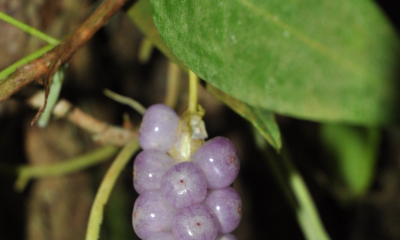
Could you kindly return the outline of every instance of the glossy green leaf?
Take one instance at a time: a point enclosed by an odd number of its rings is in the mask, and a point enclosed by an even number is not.
[[[321,127],[321,133],[326,147],[330,152],[329,156],[333,156],[333,159],[325,159],[334,164],[333,168],[336,169],[331,178],[337,183],[337,196],[343,200],[352,200],[362,196],[367,192],[373,180],[375,171],[377,157],[379,149],[380,139],[380,133],[378,128],[366,128],[356,127],[334,124],[323,124]]]
[[[272,146],[279,151],[282,146],[281,137],[278,125],[276,121],[273,113],[267,110],[257,107],[253,107],[234,98],[223,92],[210,84],[207,84],[207,89],[212,93],[219,99],[241,116],[251,122],[252,124],[259,132],[268,142]]]
[[[253,106],[258,106],[287,115],[311,120],[345,122],[366,125],[375,125],[391,123],[395,118],[398,90],[395,80],[400,54],[400,44],[398,36],[376,4],[368,0],[351,0],[324,1],[306,0],[301,1],[261,0],[204,0],[200,1],[188,0],[151,0],[155,25],[168,46],[181,61],[202,78],[230,95]]]

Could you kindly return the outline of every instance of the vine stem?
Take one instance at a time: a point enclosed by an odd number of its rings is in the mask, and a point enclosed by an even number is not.
[[[0,19],[11,24],[16,27],[17,27],[26,32],[43,40],[52,45],[56,45],[60,43],[61,41],[46,34],[28,25],[23,23],[8,15],[2,12],[0,12]]]
[[[176,105],[178,98],[179,93],[177,92],[179,91],[180,73],[181,70],[177,64],[172,61],[169,61],[168,69],[167,82],[166,97],[165,95],[164,103],[172,108],[174,108]]]
[[[41,116],[39,118],[37,123],[39,127],[43,128],[47,126],[52,114],[53,109],[57,102],[58,101],[65,75],[65,66],[61,66],[57,71],[54,76],[52,82],[51,80],[50,91],[48,97],[47,104],[45,109]]]
[[[330,238],[324,227],[316,206],[304,180],[296,167],[290,157],[287,147],[283,146],[280,154],[278,154],[273,150],[267,147],[265,139],[257,133],[256,138],[257,145],[265,155],[268,163],[289,204],[296,215],[297,221],[304,235],[306,240],[330,240]]]
[[[91,210],[87,230],[86,236],[86,240],[97,240],[99,237],[101,223],[102,223],[104,208],[109,198],[111,192],[114,186],[117,179],[121,172],[127,164],[132,156],[139,148],[138,138],[136,138],[125,145],[116,158],[107,172],[98,190],[93,204]]]
[[[27,64],[35,59],[40,57],[55,47],[54,45],[48,45],[44,47],[21,59],[11,65],[0,72],[0,85],[2,79],[8,76],[17,70],[17,68],[23,65]]]
[[[198,103],[197,101],[198,87],[199,79],[197,75],[193,72],[190,69],[189,71],[189,97],[188,112],[192,113],[196,113],[197,111],[197,107]]]
[[[81,156],[80,156],[58,163],[51,164],[45,165],[24,165],[17,168],[18,177],[14,187],[19,192],[23,191],[31,179],[32,179],[61,176],[67,174],[73,173],[89,167],[104,161],[111,157],[117,153],[118,148],[114,146],[105,146],[94,151]]]
[[[128,97],[118,94],[108,89],[104,89],[103,92],[106,96],[112,99],[117,102],[128,105],[142,115],[144,115],[146,108],[137,101]]]

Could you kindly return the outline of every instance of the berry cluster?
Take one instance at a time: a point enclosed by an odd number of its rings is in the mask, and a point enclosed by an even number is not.
[[[238,226],[241,219],[241,199],[236,190],[230,187],[239,172],[240,164],[236,149],[230,140],[223,137],[217,137],[207,141],[203,144],[198,144],[193,154],[189,154],[186,160],[182,157],[175,157],[174,152],[184,152],[191,146],[184,146],[190,143],[183,144],[186,135],[182,131],[181,125],[192,125],[191,138],[196,138],[194,131],[198,132],[197,137],[206,136],[201,134],[201,121],[183,122],[171,108],[162,104],[156,104],[147,109],[144,115],[139,135],[139,143],[143,150],[137,156],[134,162],[134,187],[140,195],[134,205],[132,220],[134,230],[141,239],[148,240],[232,240],[237,239],[230,233]],[[200,126],[198,130],[193,126]]]

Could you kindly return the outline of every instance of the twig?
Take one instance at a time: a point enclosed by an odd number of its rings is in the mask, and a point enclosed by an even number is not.
[[[37,59],[26,65],[21,67],[15,72],[0,82],[0,102],[8,98],[13,94],[28,84],[43,77],[43,81],[46,91],[44,104],[39,111],[32,123],[36,121],[41,112],[43,112],[46,104],[46,100],[49,92],[49,87],[53,76],[61,64],[68,62],[77,50],[79,50],[94,34],[99,28],[103,26],[116,11],[118,11],[127,0],[107,0],[75,31],[67,38],[53,49],[40,58]]]
[[[116,93],[108,89],[104,89],[103,93],[108,97],[120,103],[125,104],[131,107],[135,110],[142,115],[145,113],[146,109],[146,108],[137,101],[133,99]]]
[[[127,164],[132,156],[139,148],[138,140],[136,139],[128,143],[120,152],[105,175],[97,193],[94,202],[92,206],[87,229],[86,240],[97,240],[99,237],[100,228],[103,217],[104,207],[106,204],[116,181],[121,172]]]
[[[15,187],[16,191],[20,192],[24,190],[30,180],[35,179],[42,178],[59,176],[72,173],[77,172],[81,170],[92,166],[108,159],[117,153],[118,148],[114,146],[105,146],[101,148],[87,154],[58,163],[53,164],[41,165],[37,166],[33,165],[27,165],[21,166],[17,168],[18,177],[14,187]]]
[[[28,33],[41,39],[45,41],[50,44],[55,45],[59,44],[61,41],[46,34],[30,26],[19,21],[4,13],[0,12],[0,19],[5,21],[19,28],[24,31],[28,32]]]
[[[74,106],[69,102],[63,99],[61,99],[54,107],[53,112],[53,116],[60,118],[65,118],[85,130],[91,133],[96,135],[94,140],[98,143],[103,144],[108,144],[121,147],[123,146],[131,140],[137,137],[137,132],[130,129],[126,129],[111,125],[105,122],[99,120],[93,117]],[[36,94],[29,99],[27,103],[32,107],[39,108],[44,99],[44,92],[42,91]]]

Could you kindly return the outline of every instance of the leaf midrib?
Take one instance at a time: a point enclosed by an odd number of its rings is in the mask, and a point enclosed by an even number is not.
[[[364,68],[347,59],[342,58],[339,54],[327,47],[318,41],[309,37],[301,32],[296,30],[286,23],[280,20],[280,18],[274,17],[279,15],[274,15],[262,9],[258,8],[250,2],[245,0],[235,0],[240,3],[241,3],[272,22],[284,30],[289,32],[298,39],[306,45],[316,50],[339,64],[343,67],[361,76],[369,76],[373,75],[376,79],[380,77],[376,74],[371,72],[370,73]]]

